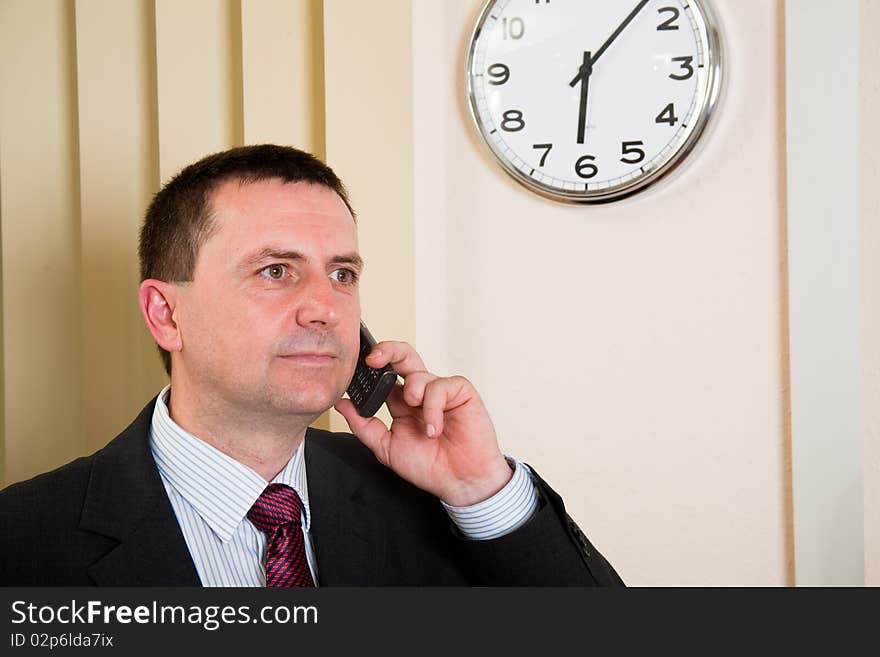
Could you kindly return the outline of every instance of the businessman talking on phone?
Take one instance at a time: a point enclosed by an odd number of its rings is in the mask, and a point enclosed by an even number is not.
[[[488,411],[468,379],[434,375],[408,343],[380,341],[366,357],[369,367],[391,366],[401,378],[386,400],[393,421],[389,427],[376,417],[362,417],[344,394],[352,378],[360,345],[359,280],[363,272],[353,211],[342,183],[326,165],[307,153],[287,147],[266,145],[238,148],[208,156],[184,169],[158,192],[147,211],[140,238],[141,282],[138,297],[141,313],[160,350],[170,382],[120,435],[98,452],[0,492],[0,526],[5,542],[0,560],[0,585],[193,585],[214,586],[443,585],[621,585],[620,577],[568,516],[558,495],[529,467],[502,454]],[[310,429],[310,423],[332,406],[346,418],[353,435]]]

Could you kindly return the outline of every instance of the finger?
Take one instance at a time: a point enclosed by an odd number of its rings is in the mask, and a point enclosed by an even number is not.
[[[471,396],[467,392],[473,388],[466,378],[456,376],[445,378],[439,378],[428,383],[425,388],[422,404],[422,412],[426,428],[426,433],[430,438],[439,435],[444,431],[444,413],[466,403]]]
[[[390,414],[392,418],[396,419],[402,417],[412,415],[413,411],[412,407],[405,402],[403,398],[403,385],[397,382],[385,402]]]
[[[409,407],[418,407],[422,405],[425,388],[429,382],[437,379],[437,376],[429,372],[415,372],[406,377],[403,387],[403,399]]]
[[[401,417],[414,415],[414,409],[420,409],[424,395],[425,386],[439,377],[428,372],[415,372],[406,378],[403,385],[397,383],[385,402],[393,419]]]
[[[368,365],[378,369],[390,363],[398,374],[405,377],[414,372],[425,371],[426,368],[421,358],[412,346],[405,342],[391,341],[385,341],[376,344],[366,359]]]
[[[339,400],[333,407],[344,417],[352,432],[361,442],[367,446],[382,463],[387,465],[386,452],[386,447],[389,431],[383,422],[375,417],[365,418],[361,416],[350,399],[345,398]]]

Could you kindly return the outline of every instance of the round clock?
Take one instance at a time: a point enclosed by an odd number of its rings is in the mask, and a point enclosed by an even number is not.
[[[717,25],[706,0],[489,0],[484,8],[471,38],[467,67],[468,92],[472,116],[483,138],[503,168],[526,188],[557,201],[595,203],[616,200],[642,190],[674,169],[696,145],[718,100],[722,63]]]

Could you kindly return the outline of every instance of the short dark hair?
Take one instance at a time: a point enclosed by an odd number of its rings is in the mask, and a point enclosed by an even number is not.
[[[355,217],[344,185],[329,166],[310,153],[291,147],[272,144],[262,144],[234,148],[210,155],[184,168],[156,193],[147,209],[139,240],[139,252],[141,281],[152,278],[168,282],[191,282],[199,249],[211,234],[215,226],[212,217],[211,199],[214,191],[223,181],[234,180],[249,183],[276,178],[288,183],[305,182],[324,186],[336,192]],[[167,375],[171,375],[171,358],[168,352],[159,347]]]

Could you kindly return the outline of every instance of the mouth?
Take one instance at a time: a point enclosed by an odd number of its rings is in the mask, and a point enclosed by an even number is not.
[[[318,366],[331,364],[338,359],[337,355],[333,353],[323,352],[299,352],[297,353],[280,356],[283,360],[303,365],[313,365]]]

